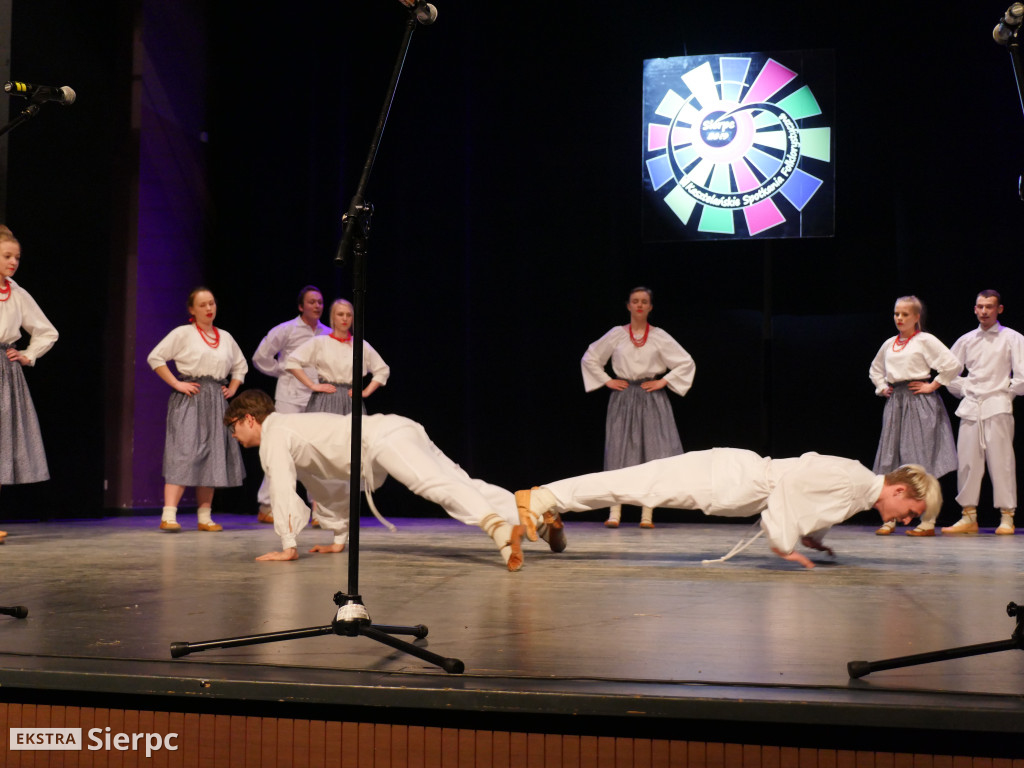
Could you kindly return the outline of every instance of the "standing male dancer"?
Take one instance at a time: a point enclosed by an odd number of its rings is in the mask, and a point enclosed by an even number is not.
[[[1015,532],[1014,515],[1017,503],[1015,454],[1013,448],[1014,424],[1012,400],[1015,396],[1024,394],[1024,335],[999,324],[998,317],[1003,311],[1000,294],[994,290],[984,290],[977,295],[974,311],[980,326],[959,338],[950,350],[966,367],[967,373],[954,379],[946,388],[962,401],[955,412],[960,421],[957,445],[959,466],[957,475],[958,491],[956,500],[963,508],[962,518],[955,524],[941,529],[944,534],[974,534],[978,532],[977,514],[982,478],[987,467],[993,490],[993,503],[1001,512],[1001,521],[994,533],[1001,535],[1011,535]]]
[[[315,286],[305,285],[298,294],[299,316],[272,328],[261,342],[253,356],[253,365],[264,374],[278,379],[275,391],[275,409],[281,413],[300,413],[304,411],[312,392],[286,371],[285,365],[290,355],[299,347],[314,336],[330,334],[331,329],[319,321],[325,304],[321,292]],[[265,477],[258,490],[259,522],[273,523],[273,515],[267,483]],[[306,369],[306,374],[316,379],[316,370]]]

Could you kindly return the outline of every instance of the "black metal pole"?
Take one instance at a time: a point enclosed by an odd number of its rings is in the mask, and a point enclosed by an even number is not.
[[[414,31],[417,25],[416,17],[410,12],[385,99],[357,188],[344,220],[344,229],[335,260],[343,264],[348,253],[352,253],[353,289],[353,357],[349,529],[348,594],[358,594],[362,464],[361,460],[363,347],[365,323],[365,267],[367,244],[371,226],[372,206],[365,201],[365,193]]]
[[[18,117],[11,121],[0,129],[0,137],[38,114],[40,110],[40,105],[34,103],[29,105],[19,113]]]
[[[350,474],[348,593],[338,592],[333,599],[339,609],[331,625],[194,643],[173,641],[170,648],[172,657],[177,658],[202,650],[258,644],[330,634],[367,637],[438,666],[448,673],[459,674],[465,670],[462,660],[440,656],[391,635],[410,635],[421,641],[429,632],[425,625],[401,626],[372,624],[358,591],[359,545],[359,523],[361,500],[362,384],[365,290],[365,262],[373,208],[365,199],[365,192],[414,30],[418,23],[430,23],[436,15],[436,9],[426,3],[431,12],[422,21],[419,14],[425,13],[420,2],[411,8],[397,59],[377,126],[358,186],[347,213],[343,216],[344,231],[335,259],[341,264],[351,252],[353,275],[353,363]]]
[[[1016,617],[1016,627],[1009,640],[991,642],[953,648],[872,662],[864,661],[852,661],[847,663],[847,670],[850,677],[856,679],[875,671],[905,667],[1008,650],[1019,649],[1024,650],[1024,608],[1011,601],[1006,608],[1007,616]]]
[[[960,658],[1019,648],[1018,642],[1014,640],[1004,640],[930,652],[872,662],[864,661],[852,661],[848,663],[847,668],[850,677],[856,679],[872,672]]]
[[[343,217],[344,229],[334,260],[339,264],[343,263],[351,247],[353,238],[360,234],[356,226],[364,206],[364,196],[380,145],[383,133],[408,51],[411,43],[411,38],[417,24],[414,14],[410,12],[383,105],[358,185],[347,212]]]
[[[1013,67],[1018,93],[1022,107],[1024,111],[1024,67],[1021,60],[1019,48],[1019,42],[1015,36],[1007,47],[1008,47]]]
[[[281,641],[291,639],[298,639],[318,636],[335,633],[331,625],[324,626],[284,631],[201,642],[172,642],[170,648],[172,658],[179,658],[192,653],[219,648],[227,648]]]
[[[35,103],[31,103],[23,109],[16,118],[12,120],[0,129],[0,136],[4,135],[18,126],[22,124],[38,114],[41,108],[40,104]],[[9,615],[19,619],[27,618],[28,610],[25,606],[12,606],[10,607],[0,607],[0,615]]]

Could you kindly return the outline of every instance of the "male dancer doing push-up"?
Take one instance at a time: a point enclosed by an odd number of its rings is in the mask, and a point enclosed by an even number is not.
[[[255,558],[262,561],[298,559],[296,535],[309,523],[310,510],[296,491],[296,480],[300,481],[317,501],[321,527],[334,533],[333,544],[313,546],[311,553],[342,553],[348,538],[351,443],[351,417],[324,413],[275,414],[273,400],[261,390],[248,390],[238,395],[228,407],[223,420],[242,447],[259,447],[260,461],[268,481],[275,531],[282,540],[282,549]],[[515,499],[511,492],[471,477],[432,443],[421,425],[398,415],[378,414],[363,417],[362,469],[367,489],[378,489],[389,474],[418,495],[442,506],[449,515],[463,523],[480,526],[496,543],[509,571],[518,571],[523,563],[521,540],[524,531],[516,516]],[[564,533],[559,526],[542,527],[540,533],[554,552],[565,548]]]
[[[520,519],[530,540],[535,540],[537,524],[559,525],[561,512],[579,512],[621,504],[694,510],[703,510],[704,514],[739,517],[761,514],[760,524],[775,554],[813,569],[813,562],[795,550],[798,544],[833,554],[822,542],[829,528],[870,507],[879,510],[883,521],[896,520],[906,523],[926,510],[938,511],[943,501],[938,481],[917,465],[906,465],[881,477],[854,460],[810,453],[794,458],[773,460],[742,449],[717,448],[660,459],[636,466],[562,480],[515,494]]]

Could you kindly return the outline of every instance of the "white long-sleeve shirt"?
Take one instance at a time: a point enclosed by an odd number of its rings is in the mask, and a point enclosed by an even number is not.
[[[325,381],[336,383],[360,384],[362,377],[353,378],[353,351],[351,342],[342,342],[329,335],[314,338],[301,345],[288,359],[285,364],[287,369],[310,368],[315,369],[315,375],[310,377],[315,382],[318,376]],[[368,342],[364,341],[363,368],[362,376],[372,373],[372,379],[382,386],[386,385],[390,374],[390,369],[381,356]]]
[[[147,361],[151,368],[155,369],[173,359],[179,375],[197,378],[207,376],[220,380],[229,379],[243,381],[248,368],[244,355],[232,336],[226,331],[219,329],[219,342],[217,347],[211,347],[205,342],[196,326],[190,323],[176,328],[161,340],[148,356]]]
[[[917,380],[930,380],[932,370],[936,371],[936,380],[943,385],[947,385],[962,371],[963,365],[938,338],[928,332],[918,332],[902,347],[895,345],[897,336],[893,336],[883,343],[871,364],[869,371],[869,378],[875,386],[875,393],[880,395],[894,383]]]
[[[300,409],[306,405],[312,392],[287,371],[286,364],[289,357],[301,346],[315,337],[330,334],[331,328],[318,321],[315,330],[302,320],[301,315],[293,319],[272,328],[260,343],[252,358],[253,365],[261,372],[278,379],[275,391],[275,403],[286,403]],[[316,380],[316,371],[312,366],[304,369],[307,375]]]
[[[31,337],[28,346],[20,352],[29,360],[29,365],[34,365],[35,361],[49,350],[58,339],[58,332],[46,317],[29,293],[22,288],[12,279],[8,278],[11,291],[8,299],[0,303],[0,343],[13,344],[22,337],[21,329],[27,330]]]
[[[314,413],[284,414],[270,413],[262,424],[259,458],[269,487],[270,505],[274,509],[275,531],[281,537],[285,548],[294,546],[299,527],[309,520],[310,511],[302,497],[296,492],[296,480],[300,481],[313,498],[331,517],[347,520],[350,489],[351,457],[351,415]],[[362,431],[361,473],[368,487],[376,491],[389,474],[375,459],[392,432],[416,424],[403,417],[387,414],[376,414],[363,417]],[[347,538],[347,523],[335,531],[335,543],[343,543]]]
[[[960,337],[950,351],[966,367],[966,374],[955,378],[946,387],[955,396],[962,400],[956,411],[957,416],[965,420],[975,421],[1003,413],[1012,413],[1012,401],[1015,396],[1024,394],[1024,335],[1003,326],[997,322],[986,331],[979,327]]]
[[[605,370],[606,364],[611,361],[612,369],[618,378],[630,381],[655,378],[663,373],[669,389],[683,397],[692,386],[695,373],[695,364],[692,357],[664,330],[651,325],[646,343],[638,348],[630,339],[629,326],[616,326],[589,346],[581,361],[584,385],[587,392],[599,389],[613,378]]]
[[[808,452],[797,459],[771,460],[770,470],[773,486],[767,498],[767,508],[761,513],[761,527],[774,547],[784,553],[792,553],[805,535],[819,542],[831,527],[848,519],[858,512],[871,509],[881,496],[885,480],[854,460]]]

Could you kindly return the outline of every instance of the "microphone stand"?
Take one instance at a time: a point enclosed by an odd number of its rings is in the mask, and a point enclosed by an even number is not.
[[[2,136],[35,116],[40,112],[41,104],[33,101],[21,111],[17,117],[9,122],[0,129],[0,136]],[[0,607],[0,615],[8,615],[20,619],[25,619],[28,615],[28,609],[24,606],[10,606],[8,607]]]
[[[1006,44],[1010,55],[1015,76],[1015,80],[1022,107],[1024,110],[1024,67],[1022,64],[1019,47],[1020,43],[1016,32]]]
[[[41,104],[36,102],[32,102],[22,110],[16,118],[0,129],[0,137],[38,114],[41,108]]]
[[[1024,650],[1024,607],[1011,602],[1006,607],[1007,616],[1016,617],[1016,627],[1009,640],[992,642],[954,648],[872,662],[862,661],[850,661],[847,666],[849,677],[856,679],[875,671],[918,665],[932,662],[973,656],[1014,649]]]
[[[418,639],[426,638],[429,629],[425,625],[397,626],[372,624],[358,589],[359,545],[362,468],[362,386],[365,291],[365,261],[373,211],[373,205],[365,200],[365,193],[413,33],[419,22],[418,7],[412,6],[409,11],[404,33],[383,106],[356,192],[343,219],[343,235],[334,260],[340,265],[351,251],[353,276],[353,379],[352,394],[348,585],[347,592],[337,592],[332,599],[339,608],[330,625],[196,643],[174,642],[170,647],[172,657],[177,658],[206,649],[234,647],[331,634],[353,637],[361,635],[424,660],[451,673],[462,673],[465,665],[460,659],[443,657],[392,635],[410,635]]]
[[[1020,52],[1020,42],[1016,32],[1007,44],[1015,76],[1019,99],[1024,111],[1024,66],[1022,63]],[[1024,200],[1024,173],[1018,178],[1018,195],[1023,202]]]
[[[1019,98],[1024,111],[1024,66],[1021,59],[1019,34],[1022,20],[1019,13],[1014,13],[1019,3],[1013,3],[993,29],[993,36],[997,43],[1005,45],[1009,51]],[[1018,195],[1024,202],[1024,173],[1018,178]]]

